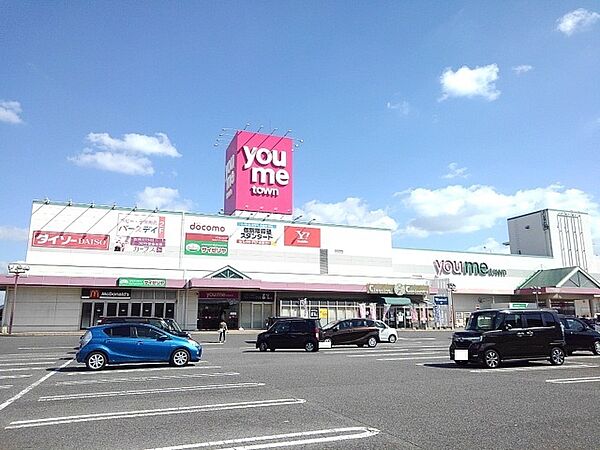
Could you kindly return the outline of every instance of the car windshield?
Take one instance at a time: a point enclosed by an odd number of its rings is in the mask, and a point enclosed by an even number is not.
[[[170,329],[178,332],[182,332],[182,330],[178,324],[175,320],[167,320],[167,324],[168,324]]]
[[[495,329],[495,320],[497,313],[495,312],[482,312],[480,313],[475,313],[470,316],[468,323],[465,330],[472,331],[489,331]]]
[[[326,330],[334,327],[338,322],[336,321],[332,322],[331,322],[322,327],[323,330]]]

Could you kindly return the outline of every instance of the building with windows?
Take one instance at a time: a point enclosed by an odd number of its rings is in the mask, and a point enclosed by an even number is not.
[[[25,263],[9,265],[9,275],[0,275],[0,289],[7,292],[2,324],[3,331],[71,331],[91,326],[103,315],[174,317],[187,330],[216,329],[220,320],[226,320],[230,329],[262,329],[270,316],[301,316],[319,318],[323,323],[355,316],[383,319],[396,327],[462,327],[472,310],[493,306],[531,307],[541,305],[557,308],[562,312],[589,316],[600,313],[600,262],[593,252],[589,216],[581,212],[544,210],[508,219],[511,254],[500,254],[393,248],[391,230],[297,221],[292,216],[292,138],[237,131],[225,154],[224,214],[214,215],[44,201],[33,201]]]
[[[174,318],[188,330],[216,329],[219,321],[225,317],[230,328],[261,329],[269,316],[296,316],[319,317],[323,322],[358,316],[383,318],[398,327],[462,326],[472,310],[493,306],[550,306],[566,313],[591,316],[600,313],[600,274],[597,257],[593,256],[587,214],[546,210],[508,220],[512,254],[498,254],[393,248],[390,230],[269,219],[266,215],[261,218],[169,212],[91,205],[33,201],[26,263],[30,270],[16,277],[11,274],[0,276],[0,284],[7,293],[2,325],[7,330],[12,310],[13,331],[68,331],[88,327],[103,315],[165,316]],[[564,225],[563,217],[568,217],[574,231]]]

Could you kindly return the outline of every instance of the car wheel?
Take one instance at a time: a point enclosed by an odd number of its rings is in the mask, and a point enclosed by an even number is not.
[[[397,337],[394,335],[390,335],[388,341],[389,339],[389,343],[395,343],[397,341]]]
[[[271,347],[268,349],[272,352],[274,352],[276,350],[275,347]]]
[[[484,363],[486,367],[490,369],[494,369],[498,367],[500,364],[500,356],[496,350],[492,349],[488,350],[484,353]]]
[[[171,365],[178,367],[181,367],[187,365],[190,359],[190,356],[187,350],[183,349],[178,349],[172,354],[171,359]]]
[[[554,365],[562,365],[564,362],[565,357],[565,353],[563,349],[559,347],[554,347],[551,349],[550,360],[551,364]]]
[[[104,353],[100,352],[92,352],[87,356],[86,361],[86,365],[88,369],[96,371],[104,368],[107,362],[107,359]]]
[[[368,347],[372,348],[376,347],[377,343],[377,339],[374,337],[370,337],[367,342]]]
[[[305,344],[304,349],[305,347],[305,351],[309,352],[313,352],[318,351],[318,346],[312,341],[307,341]]]
[[[460,360],[456,360],[453,362],[459,366],[466,366],[468,363],[468,361]]]
[[[259,344],[259,351],[264,352],[266,352],[268,348],[267,342],[263,341]]]
[[[592,351],[595,355],[600,355],[600,341],[595,341],[593,346]]]

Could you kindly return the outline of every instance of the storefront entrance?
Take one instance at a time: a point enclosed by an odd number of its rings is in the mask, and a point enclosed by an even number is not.
[[[240,302],[240,327],[247,329],[261,329],[265,328],[269,317],[273,316],[274,306],[273,302]]]
[[[234,291],[200,291],[198,294],[198,303],[197,330],[217,330],[221,321],[226,321],[228,329],[238,329],[239,325],[239,293]]]

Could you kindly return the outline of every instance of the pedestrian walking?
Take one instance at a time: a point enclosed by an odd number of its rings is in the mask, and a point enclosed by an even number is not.
[[[219,325],[219,343],[225,343],[226,339],[226,333],[228,329],[227,324],[224,320],[222,320]]]

